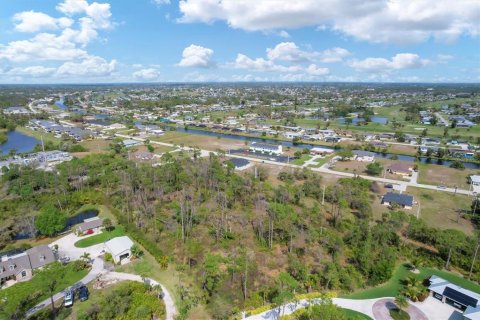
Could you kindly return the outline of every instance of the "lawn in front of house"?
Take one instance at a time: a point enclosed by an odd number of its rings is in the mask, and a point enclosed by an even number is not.
[[[23,301],[28,300],[31,295],[38,293],[38,295],[32,300],[28,302],[29,308],[46,299],[49,298],[49,294],[41,274],[43,271],[37,271],[31,280],[18,283],[10,287],[0,290],[0,300],[8,301],[4,307],[4,312],[10,314]],[[75,263],[72,262],[64,266],[59,266],[60,273],[58,273],[56,291],[59,292],[74,284],[86,276],[89,271],[88,269],[81,270],[79,271],[75,270]],[[2,320],[3,312],[0,308],[0,317]]]
[[[78,248],[85,248],[98,244],[102,243],[116,237],[124,236],[125,235],[125,231],[123,227],[121,226],[115,226],[112,230],[108,231],[104,228],[101,233],[96,235],[85,238],[78,241],[73,245]]]
[[[385,297],[393,297],[397,296],[402,288],[402,281],[408,277],[413,276],[421,280],[426,279],[433,275],[436,275],[457,285],[480,294],[480,285],[477,284],[451,272],[444,271],[432,268],[419,268],[420,273],[416,274],[409,271],[407,264],[402,264],[397,267],[390,279],[385,283],[378,286],[367,289],[361,290],[345,296],[342,298],[359,299],[371,299]]]
[[[342,308],[348,319],[361,320],[373,320],[373,319],[366,315],[362,313],[349,309]]]
[[[302,154],[300,158],[297,158],[290,162],[293,164],[296,165],[303,165],[304,163],[312,158],[312,156],[308,154]]]

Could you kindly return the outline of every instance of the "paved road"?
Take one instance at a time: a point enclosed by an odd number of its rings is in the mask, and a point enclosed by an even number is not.
[[[473,195],[471,191],[462,189],[449,188],[439,189],[437,186],[424,184],[420,184],[416,182],[401,181],[377,177],[361,175],[356,175],[362,178],[373,181],[392,184],[401,185],[404,190],[409,186],[414,187],[439,191],[469,195]],[[229,157],[246,159],[253,162],[269,164],[279,166],[295,168],[301,168],[303,167],[289,163],[283,163],[274,161],[255,158],[237,154],[228,154]],[[354,173],[341,172],[328,169],[325,165],[319,168],[309,168],[313,171],[328,174],[346,177],[354,177]],[[144,142],[146,139],[122,134],[115,134],[115,136]],[[164,145],[165,146],[175,147],[175,145],[163,142],[151,141],[152,144]],[[210,153],[216,153],[213,151],[205,150],[201,150],[202,155],[207,155]]]
[[[153,279],[148,278],[144,279],[138,275],[126,273],[114,272],[109,272],[104,275],[104,278],[123,281],[123,280],[127,280],[145,283],[147,283],[152,286],[160,285],[162,289],[163,293],[163,299],[165,304],[166,310],[166,320],[174,320],[177,313],[174,301],[172,297],[167,288],[162,285]]]
[[[444,126],[448,127],[449,125],[449,123],[440,113],[436,112],[435,115],[444,125]]]

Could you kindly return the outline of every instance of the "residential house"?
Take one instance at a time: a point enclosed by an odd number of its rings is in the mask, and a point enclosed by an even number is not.
[[[428,289],[433,297],[458,309],[464,312],[463,315],[464,319],[475,320],[479,319],[480,312],[479,311],[480,307],[479,303],[480,299],[480,295],[476,293],[456,285],[444,279],[434,275],[429,278],[429,285]]]
[[[310,154],[314,156],[315,155],[322,155],[331,154],[335,152],[335,150],[331,148],[321,147],[314,147],[310,149]]]
[[[241,171],[247,169],[250,165],[250,161],[247,160],[242,158],[232,158],[230,159],[225,161],[224,164],[225,164],[228,162],[232,163],[235,169]]]
[[[256,142],[252,142],[249,149],[253,152],[259,152],[265,154],[270,154],[279,155],[283,154],[282,145],[277,145],[265,143]]]
[[[398,205],[405,209],[411,209],[413,206],[413,196],[409,195],[396,193],[392,192],[388,192],[383,196],[382,200],[382,204],[386,206]]]
[[[105,242],[104,247],[105,251],[111,254],[114,262],[117,263],[121,263],[122,261],[131,257],[131,248],[134,244],[132,240],[127,236],[123,236],[119,237],[116,237],[112,239]]]
[[[368,151],[358,150],[354,150],[353,152],[354,156],[354,160],[361,162],[373,162],[375,158],[375,153]]]
[[[394,163],[387,168],[387,171],[393,174],[395,174],[403,176],[409,176],[411,175],[413,170],[413,166],[409,164],[405,163]]]
[[[95,233],[99,231],[103,226],[103,220],[98,217],[92,217],[94,218],[85,219],[84,222],[78,225],[77,230],[80,234],[86,234]]]
[[[46,245],[42,245],[34,247],[22,252],[7,253],[0,257],[0,286],[4,286],[7,282],[10,285],[14,284],[18,282],[30,280],[33,274],[33,270],[41,268],[46,265],[55,261],[56,259],[52,249]]]

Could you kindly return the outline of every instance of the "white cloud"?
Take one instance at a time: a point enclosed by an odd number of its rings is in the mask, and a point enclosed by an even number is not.
[[[267,57],[273,61],[277,60],[281,61],[298,62],[309,60],[312,58],[312,54],[304,51],[300,50],[296,44],[292,42],[283,42],[278,44],[273,48],[267,48]]]
[[[290,34],[286,31],[284,30],[280,30],[282,31],[278,32],[278,35],[283,38],[290,38]]]
[[[247,56],[243,54],[238,54],[233,66],[238,69],[246,69],[256,71],[281,72],[297,72],[302,70],[302,67],[298,65],[293,65],[287,66],[276,64],[270,60],[266,60],[262,58],[251,59]]]
[[[475,0],[456,0],[454,4],[449,0],[424,0],[420,1],[402,0],[376,0],[362,1],[340,0],[305,0],[301,1],[281,0],[270,1],[266,0],[181,0],[178,5],[182,15],[179,22],[199,22],[210,23],[216,21],[226,21],[230,27],[252,31],[262,31],[298,28],[309,26],[322,26],[362,40],[373,42],[416,43],[424,41],[431,37],[443,41],[451,41],[464,34],[475,36],[480,35],[480,2]]]
[[[107,76],[112,74],[116,70],[117,62],[116,60],[112,60],[109,62],[104,59],[100,57],[94,56],[90,56],[85,59],[79,62],[66,62],[59,67],[56,73],[56,75],[61,77],[66,76],[77,76],[92,77]]]
[[[161,5],[167,5],[171,3],[170,0],[152,0],[153,4],[154,2],[155,4],[160,6]]]
[[[146,68],[148,69],[143,69],[133,72],[132,76],[136,79],[139,80],[149,80],[147,81],[155,80],[159,78],[160,74],[158,70],[154,68]]]
[[[6,45],[0,45],[0,59],[3,58],[15,62],[34,60],[45,60],[60,61],[71,60],[88,56],[86,51],[77,47],[71,40],[70,29],[66,29],[67,31],[58,36],[48,33],[40,33],[28,40],[13,41]]]
[[[399,53],[394,56],[390,59],[382,58],[375,58],[371,57],[363,60],[352,60],[348,62],[349,66],[359,71],[371,72],[375,73],[380,72],[386,72],[394,70],[411,69],[420,68],[426,66],[432,62],[426,59],[421,59],[417,54],[407,53]]]
[[[334,47],[336,48],[328,49],[318,53],[319,60],[320,62],[327,63],[341,62],[345,58],[351,55],[351,53],[346,49],[338,47]]]
[[[56,70],[56,68],[53,68],[41,66],[28,66],[30,67],[19,68],[21,67],[14,68],[10,70],[9,70],[8,74],[10,75],[17,76],[40,77],[44,77],[52,75]]]
[[[71,19],[64,17],[57,19],[50,16],[46,14],[41,12],[29,11],[26,11],[15,14],[12,19],[15,24],[15,30],[22,32],[37,32],[43,30],[55,30],[60,28],[64,28],[68,27],[72,25],[74,21]]]
[[[86,0],[65,0],[61,3],[59,3],[56,7],[57,10],[65,14],[70,16],[76,14],[82,13],[86,11],[87,7],[89,6]]]
[[[310,64],[306,69],[306,71],[309,75],[316,76],[324,76],[330,73],[328,68],[321,68],[314,64]]]
[[[212,49],[207,48],[197,45],[192,44],[183,50],[182,56],[182,60],[176,65],[182,67],[193,67],[208,68],[215,67],[215,63],[211,59],[214,52]]]

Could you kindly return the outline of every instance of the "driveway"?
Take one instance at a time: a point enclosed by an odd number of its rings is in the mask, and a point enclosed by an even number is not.
[[[373,306],[373,311],[374,319],[383,320],[394,320],[390,315],[390,310],[396,308],[396,306],[393,299],[389,298],[382,298],[377,301]],[[429,318],[417,307],[409,303],[409,307],[405,310],[409,315],[411,320],[429,320]],[[437,318],[430,318],[433,320],[440,320]]]
[[[104,247],[103,243],[102,243],[85,248],[78,248],[73,245],[80,240],[96,234],[80,237],[73,233],[69,234],[51,243],[49,247],[53,248],[54,244],[58,245],[59,257],[69,256],[71,260],[78,260],[86,252],[90,254],[91,259],[95,258],[99,256],[103,253]]]
[[[177,313],[174,301],[172,297],[167,288],[162,285],[156,281],[150,278],[143,279],[141,276],[133,274],[117,272],[109,272],[103,275],[105,279],[118,280],[120,281],[127,280],[139,282],[146,283],[153,287],[153,286],[160,285],[162,289],[163,293],[163,300],[165,304],[166,312],[166,320],[174,320]]]
[[[105,272],[103,259],[97,258],[93,260],[92,267],[89,273],[82,279],[70,287],[77,288],[87,284],[95,279],[100,275]],[[49,296],[49,298],[41,302],[31,309],[27,311],[26,316],[29,317],[34,313],[46,307],[50,307],[51,300]],[[64,297],[64,291],[61,291],[53,296],[53,300],[56,302]]]
[[[463,316],[458,310],[451,306],[436,299],[430,296],[422,302],[411,303],[415,306],[421,310],[432,320],[463,320]]]

